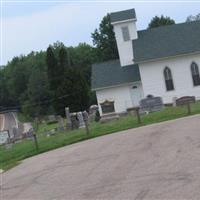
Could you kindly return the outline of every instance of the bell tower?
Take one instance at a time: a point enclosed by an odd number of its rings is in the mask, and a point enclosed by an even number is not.
[[[135,9],[129,9],[131,10],[126,10],[112,13],[110,14],[111,22],[112,26],[113,24],[116,39],[120,61],[121,66],[125,66],[129,65],[134,64],[133,60],[134,56],[132,41],[133,40],[137,39],[138,37],[136,25],[136,18]]]

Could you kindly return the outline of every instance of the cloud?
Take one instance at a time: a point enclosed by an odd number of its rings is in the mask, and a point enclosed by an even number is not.
[[[153,16],[162,14],[167,15],[175,19],[178,19],[178,22],[183,21],[190,14],[196,14],[198,7],[197,5],[184,3],[181,4],[181,14],[180,11],[180,4],[170,3],[155,3],[152,7],[152,3],[85,3],[75,2],[73,3],[64,3],[51,7],[47,6],[46,9],[40,10],[36,12],[32,12],[29,14],[18,16],[3,18],[3,64],[10,60],[15,56],[22,54],[27,54],[33,50],[36,51],[46,49],[50,43],[51,44],[59,40],[68,46],[72,45],[76,45],[80,42],[86,42],[92,44],[91,35],[95,28],[97,28],[102,18],[106,13],[131,8],[135,8],[136,10],[138,21],[137,23],[138,29],[142,29],[146,28],[150,20]],[[16,6],[11,4],[7,6]],[[37,6],[41,6],[39,2]],[[6,16],[6,9],[5,14]]]

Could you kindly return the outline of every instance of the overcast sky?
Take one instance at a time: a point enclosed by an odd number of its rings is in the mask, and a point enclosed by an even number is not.
[[[95,28],[97,28],[103,16],[110,12],[133,8],[135,8],[137,17],[137,26],[138,30],[145,29],[153,16],[162,14],[166,16],[170,16],[172,18],[178,23],[185,22],[188,15],[194,15],[200,12],[200,2],[176,2],[171,3],[163,2],[141,2],[143,3],[135,2],[100,2],[83,2],[79,0],[79,2],[70,2],[54,3],[49,1],[47,2],[38,2],[32,3],[28,0],[19,2],[15,1],[3,0],[2,7],[2,27],[1,31],[2,35],[2,48],[0,64],[5,64],[15,56],[22,54],[27,54],[32,51],[37,51],[46,49],[50,43],[51,44],[57,41],[61,41],[67,46],[75,46],[82,42],[92,44],[91,35]]]

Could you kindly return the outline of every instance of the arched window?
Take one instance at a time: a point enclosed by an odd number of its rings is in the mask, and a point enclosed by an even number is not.
[[[193,80],[193,85],[196,86],[200,85],[200,78],[198,65],[194,62],[191,64],[191,72]]]
[[[174,87],[172,75],[170,68],[166,67],[165,67],[164,71],[164,75],[166,87],[166,90],[169,91],[174,90]]]

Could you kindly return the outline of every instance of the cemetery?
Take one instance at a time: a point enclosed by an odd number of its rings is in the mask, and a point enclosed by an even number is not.
[[[177,98],[177,103],[182,105],[174,107],[172,106],[164,108],[160,98],[154,97],[148,97],[146,100],[142,101],[143,109],[140,113],[141,122],[139,123],[136,115],[134,110],[125,116],[103,123],[100,121],[95,123],[95,119],[93,111],[90,111],[89,114],[85,112],[79,113],[70,113],[68,108],[66,108],[66,116],[67,120],[59,116],[50,117],[50,120],[55,120],[55,123],[50,123],[42,122],[38,124],[38,129],[36,130],[31,129],[29,133],[28,131],[21,142],[4,145],[0,145],[0,169],[6,170],[20,163],[20,161],[26,158],[57,148],[68,145],[88,139],[124,130],[128,129],[160,122],[168,120],[176,119],[182,117],[188,116],[187,103],[189,99],[190,105],[190,114],[192,115],[200,113],[200,102],[194,102],[193,98],[186,97],[181,100]],[[2,135],[0,139],[1,143],[5,143],[6,140],[9,136],[6,130]],[[155,100],[156,103],[152,109],[152,102]],[[93,110],[97,111],[96,110],[95,106],[93,106]],[[36,142],[34,136],[36,137]],[[148,114],[145,113],[148,111]],[[150,106],[149,108],[147,104]]]

